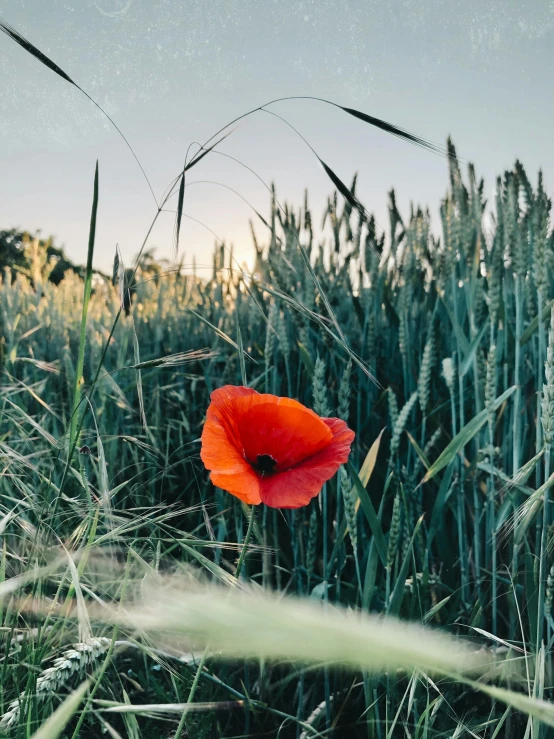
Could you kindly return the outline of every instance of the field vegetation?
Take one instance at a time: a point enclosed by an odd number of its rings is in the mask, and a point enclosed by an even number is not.
[[[428,212],[416,207],[402,216],[391,191],[386,234],[367,212],[355,206],[355,180],[346,199],[333,194],[323,215],[323,239],[307,199],[301,208],[280,204],[273,191],[270,212],[252,222],[256,264],[251,274],[240,267],[224,243],[215,246],[211,279],[201,278],[187,260],[167,265],[144,253],[135,270],[125,268],[118,253],[112,279],[68,269],[58,284],[48,279],[54,265],[43,241],[25,241],[25,261],[4,272],[0,286],[0,640],[0,729],[6,736],[225,737],[547,737],[554,723],[551,703],[554,576],[551,447],[554,436],[553,236],[549,226],[551,205],[541,177],[533,185],[520,162],[497,179],[495,202],[485,203],[484,186],[471,165],[463,174],[449,141],[449,187],[441,206],[441,226],[433,231]],[[199,457],[199,441],[211,391],[228,383],[297,399],[323,416],[340,416],[357,433],[349,462],[309,506],[296,510],[252,508],[212,485]]]

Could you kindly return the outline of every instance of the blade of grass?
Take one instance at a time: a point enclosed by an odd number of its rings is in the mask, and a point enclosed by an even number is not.
[[[72,692],[47,720],[33,735],[31,739],[57,739],[63,732],[69,722],[78,710],[89,688],[90,683],[87,679],[76,690]]]
[[[427,482],[454,459],[458,453],[477,433],[486,422],[488,417],[488,413],[487,409],[483,409],[461,429],[444,450],[436,461],[431,465],[420,484]],[[517,386],[512,386],[498,397],[491,406],[496,411],[515,391]]]
[[[95,242],[98,201],[98,161],[95,170],[92,211],[91,214],[85,275],[83,303],[79,343],[77,364],[75,374],[75,381],[73,395],[73,403],[69,441],[70,450],[76,440],[76,432],[78,420],[78,409],[80,402],[80,392],[83,381],[83,373],[86,339],[87,316],[91,293],[93,269],[92,265]]]
[[[377,514],[369,496],[364,486],[361,481],[355,468],[350,459],[347,463],[348,470],[354,484],[354,487],[358,495],[362,509],[367,519],[374,538],[378,553],[384,566],[386,566],[387,556],[387,548],[386,543]]]

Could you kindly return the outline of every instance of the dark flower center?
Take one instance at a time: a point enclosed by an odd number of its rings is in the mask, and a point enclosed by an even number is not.
[[[268,475],[273,473],[277,462],[271,455],[265,454],[257,455],[257,461],[253,465],[255,469],[263,475]]]

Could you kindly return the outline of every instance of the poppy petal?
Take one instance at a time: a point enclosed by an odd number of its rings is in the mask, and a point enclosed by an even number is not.
[[[214,406],[225,406],[230,401],[238,397],[241,397],[255,395],[255,396],[260,395],[254,389],[242,386],[226,385],[213,391],[210,396],[211,404],[209,410]]]
[[[214,423],[222,429],[222,440],[224,436],[227,441],[233,445],[243,459],[244,455],[237,428],[237,416],[235,408],[235,400],[244,396],[259,396],[256,391],[245,387],[228,385],[211,392],[211,402],[206,415],[206,424]],[[206,468],[214,470],[217,465],[217,458],[221,441],[211,436],[206,437],[202,432],[202,448],[201,457],[204,462],[203,453],[214,458],[214,466]]]
[[[261,500],[270,507],[283,508],[297,508],[307,505],[311,499],[319,494],[325,482],[332,478],[342,464],[347,461],[355,435],[342,420],[334,418],[322,419],[331,431],[333,436],[332,441],[323,449],[291,469],[272,476],[265,477],[260,479],[260,488]]]
[[[228,385],[218,389],[211,393],[211,402],[206,415],[207,420],[212,420],[221,424],[225,429],[231,440],[239,447],[240,443],[237,436],[235,403],[237,399],[248,396],[259,397],[259,394],[254,390],[245,387]]]
[[[254,471],[250,468],[241,474],[228,475],[215,472],[210,473],[210,479],[213,484],[238,498],[248,505],[259,505],[261,502],[259,480]]]
[[[297,508],[308,504],[348,458],[354,434],[341,419],[322,418],[295,400],[259,393],[249,388],[229,385],[213,391],[202,435],[201,457],[214,484],[249,504],[266,503],[269,507]],[[275,461],[275,469],[263,473],[255,468],[260,462],[260,457],[269,457],[269,464]]]
[[[278,470],[287,469],[305,458],[314,454],[331,441],[332,435],[323,420],[312,411],[293,399],[267,394],[260,394],[250,388],[230,386],[225,386],[212,393],[210,406],[207,413],[207,419],[216,421],[223,426],[229,439],[250,462],[255,464],[258,455],[269,455],[279,463]]]
[[[237,428],[246,459],[254,465],[259,456],[269,455],[276,462],[275,473],[289,469],[305,459],[312,456],[329,444],[333,437],[329,428],[320,417],[298,403],[294,405],[278,403],[269,401],[250,405],[249,409],[237,416]],[[249,397],[236,402],[236,407],[245,406],[251,401]]]
[[[202,434],[202,446],[200,456],[206,468],[211,471],[210,478],[213,484],[229,492],[249,504],[257,504],[261,503],[258,478],[255,472],[235,445],[229,438],[223,425],[214,420],[208,419],[205,424]]]

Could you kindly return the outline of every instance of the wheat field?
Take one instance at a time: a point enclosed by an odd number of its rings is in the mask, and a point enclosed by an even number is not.
[[[391,191],[387,231],[356,205],[355,186],[328,199],[319,240],[307,197],[302,207],[281,204],[273,190],[268,217],[256,214],[252,229],[257,262],[251,273],[240,267],[224,243],[215,246],[211,279],[200,277],[193,262],[159,263],[150,252],[127,270],[117,254],[112,280],[86,269],[85,279],[69,271],[58,285],[47,279],[54,266],[37,239],[25,242],[26,268],[5,271],[0,286],[0,463],[0,632],[1,636],[0,735],[23,737],[311,737],[548,737],[554,724],[551,702],[554,574],[550,455],[554,432],[554,319],[552,285],[554,247],[548,199],[541,176],[533,186],[520,162],[496,180],[496,202],[485,204],[484,187],[471,165],[464,174],[448,141],[449,188],[441,206],[440,229],[421,208],[402,216]],[[228,384],[297,399],[320,415],[343,418],[357,434],[349,461],[308,506],[294,510],[247,506],[211,484],[200,458],[200,438],[211,391]]]

